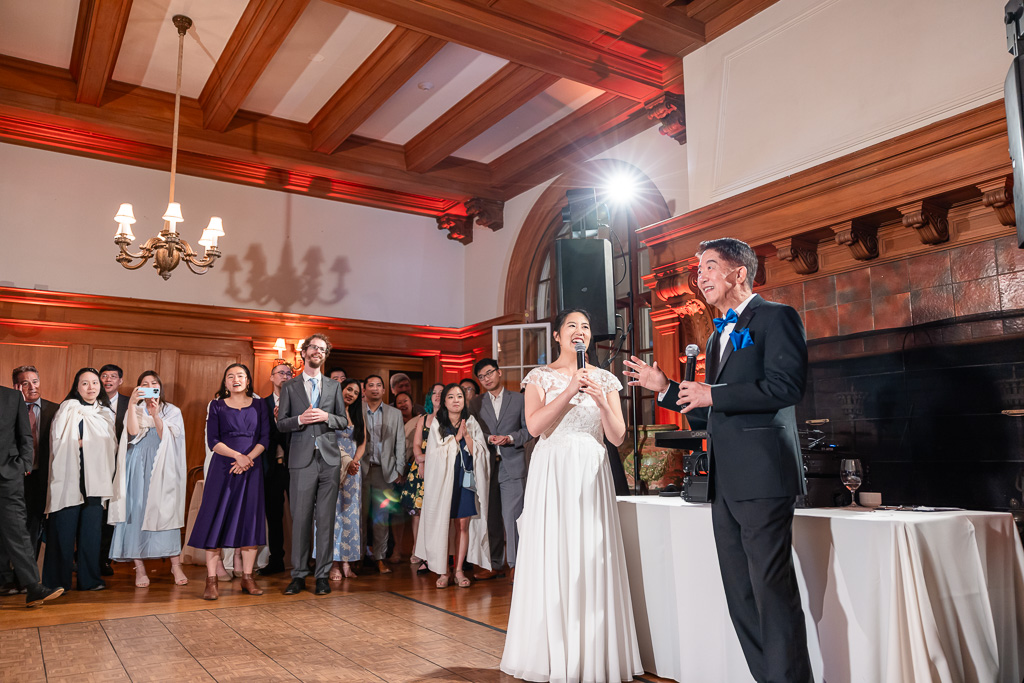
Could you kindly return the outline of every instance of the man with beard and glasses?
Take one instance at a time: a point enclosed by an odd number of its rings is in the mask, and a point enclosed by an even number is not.
[[[276,427],[282,432],[290,433],[288,454],[289,498],[293,523],[292,532],[292,580],[285,591],[285,595],[294,595],[305,589],[305,578],[309,573],[308,565],[311,549],[311,533],[315,513],[317,559],[315,569],[315,593],[320,596],[331,592],[328,579],[332,561],[333,534],[336,503],[339,489],[341,455],[335,431],[345,429],[347,422],[340,384],[323,375],[321,369],[332,348],[326,335],[317,333],[306,338],[301,345],[301,354],[304,364],[302,373],[281,386]]]

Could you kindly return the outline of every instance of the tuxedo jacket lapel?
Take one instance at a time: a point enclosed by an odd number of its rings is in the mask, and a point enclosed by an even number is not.
[[[734,332],[743,329],[748,326],[750,320],[756,311],[757,306],[760,305],[761,297],[756,294],[740,315],[733,329]],[[715,374],[713,383],[717,383],[723,369],[734,351],[734,347],[730,339],[726,344],[725,352],[722,356],[721,361],[716,366]],[[716,332],[715,337],[719,336]],[[715,349],[717,352],[717,344]]]

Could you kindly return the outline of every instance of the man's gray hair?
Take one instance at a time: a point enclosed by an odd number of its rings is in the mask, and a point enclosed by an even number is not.
[[[698,257],[708,250],[715,250],[727,264],[734,268],[745,266],[747,270],[746,285],[752,289],[757,272],[758,266],[757,256],[753,249],[746,243],[734,238],[719,238],[714,240],[704,241],[699,244]]]
[[[390,387],[393,392],[397,383],[402,380],[412,381],[406,373],[405,373],[400,372],[390,375],[389,382]]]

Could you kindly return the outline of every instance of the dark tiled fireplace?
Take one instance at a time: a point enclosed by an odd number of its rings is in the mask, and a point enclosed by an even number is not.
[[[871,332],[809,341],[811,361],[807,393],[798,408],[799,421],[827,418],[829,422],[821,428],[841,450],[861,458],[868,472],[862,490],[881,491],[885,502],[1005,510],[1020,504],[1021,475],[1024,470],[1024,416],[1007,416],[1002,411],[1024,409],[1024,309],[946,319],[882,332]]]

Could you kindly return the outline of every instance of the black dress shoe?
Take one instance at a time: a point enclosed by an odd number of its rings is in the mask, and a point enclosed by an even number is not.
[[[305,588],[305,582],[304,578],[293,578],[283,593],[286,595],[295,595],[306,589]]]
[[[20,591],[19,587],[17,586],[15,582],[11,581],[12,582],[7,582],[0,586],[0,596],[8,596],[17,595]]]
[[[94,586],[87,589],[87,590],[92,591],[100,591],[104,590],[108,587],[104,582],[100,582]]]
[[[41,582],[27,592],[26,599],[26,607],[34,607],[40,605],[45,601],[57,598],[65,592],[63,588],[52,589],[44,586]]]
[[[255,572],[260,576],[268,576],[282,572],[286,569],[283,563],[271,563]]]
[[[101,563],[100,572],[102,576],[110,576],[114,575],[114,571],[110,562]]]
[[[325,595],[331,593],[331,588],[328,579],[321,578],[317,578],[315,588],[315,595]]]

